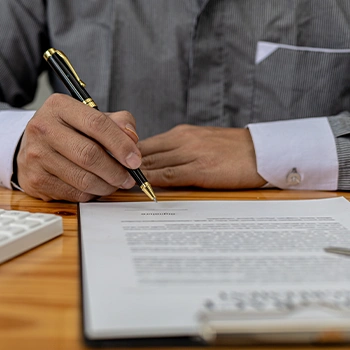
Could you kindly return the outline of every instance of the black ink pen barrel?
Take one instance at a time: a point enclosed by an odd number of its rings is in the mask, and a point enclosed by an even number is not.
[[[147,180],[143,174],[140,170],[140,169],[133,169],[126,168],[131,176],[132,176],[135,181],[137,185],[142,186],[142,184],[146,183],[147,181]]]
[[[48,63],[51,67],[61,79],[61,80],[69,91],[72,97],[82,102],[86,101],[91,97],[80,83],[73,77],[71,72],[63,61],[57,53],[53,53],[47,60]]]

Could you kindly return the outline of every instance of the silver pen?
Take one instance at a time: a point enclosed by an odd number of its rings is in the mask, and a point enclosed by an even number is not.
[[[336,247],[331,247],[333,246],[324,248],[324,251],[330,253],[338,254],[341,255],[350,256],[350,248]]]

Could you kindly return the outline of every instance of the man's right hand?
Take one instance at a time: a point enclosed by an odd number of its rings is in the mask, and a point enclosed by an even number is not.
[[[58,94],[52,94],[29,122],[23,135],[17,159],[17,176],[20,187],[29,195],[40,198],[46,201],[53,200],[66,200],[76,202],[86,202],[97,196],[109,195],[119,188],[129,189],[136,184],[123,165],[136,170],[141,164],[141,154],[136,144],[138,140],[135,130],[135,121],[132,115],[126,111],[106,114],[85,105],[69,96]],[[108,154],[107,149],[121,164]]]

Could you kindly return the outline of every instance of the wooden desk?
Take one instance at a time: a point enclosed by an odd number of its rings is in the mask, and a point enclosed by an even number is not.
[[[64,224],[64,231],[63,235],[12,260],[0,265],[0,350],[44,349],[48,350],[65,349],[69,350],[86,349],[81,338],[78,249],[77,228],[77,205],[63,202],[53,202],[47,203],[32,198],[18,191],[11,191],[0,188],[0,208],[36,212],[55,213],[63,216]],[[327,198],[331,197],[344,196],[350,199],[350,193],[342,192],[331,192],[264,190],[224,192],[220,191],[189,191],[179,190],[173,191],[157,190],[158,200],[203,200],[207,199],[236,200],[269,200]],[[142,192],[136,189],[131,191],[120,191],[104,200],[125,201],[142,201],[147,200]],[[322,347],[322,349],[340,349],[335,347]],[[272,347],[276,350],[286,347]],[[315,347],[303,347],[308,350]],[[251,346],[251,350],[257,349]]]

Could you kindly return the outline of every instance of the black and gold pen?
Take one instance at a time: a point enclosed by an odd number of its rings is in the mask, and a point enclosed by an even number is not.
[[[93,108],[98,109],[97,105],[85,89],[85,83],[80,79],[69,60],[63,52],[50,47],[43,55],[45,59],[69,91],[72,97]],[[156,196],[151,186],[140,169],[130,169],[125,167],[144,193],[152,200],[156,202]],[[111,154],[107,149],[107,153]]]

